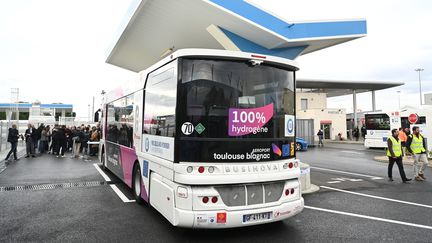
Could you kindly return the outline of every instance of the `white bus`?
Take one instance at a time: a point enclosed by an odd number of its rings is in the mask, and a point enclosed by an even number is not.
[[[401,128],[401,123],[400,112],[376,112],[365,114],[365,122],[366,132],[364,144],[365,148],[387,148],[387,140],[390,135],[391,137],[391,130],[396,128],[397,129]]]
[[[224,228],[245,226],[279,221],[294,216],[303,210],[304,204],[299,181],[300,173],[299,162],[295,157],[295,73],[298,69],[293,61],[281,58],[234,51],[195,49],[184,49],[177,51],[140,73],[136,80],[106,94],[103,109],[103,136],[100,147],[102,165],[124,181],[131,188],[137,202],[146,202],[156,209],[174,226],[200,228]]]

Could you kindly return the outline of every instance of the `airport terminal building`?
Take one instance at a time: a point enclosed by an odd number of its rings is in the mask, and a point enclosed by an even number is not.
[[[73,111],[73,105],[71,104],[54,103],[50,104],[43,104],[38,101],[31,103],[0,103],[0,120],[18,120],[29,120],[29,116],[34,116],[55,117],[56,121],[60,117],[73,117],[76,115]]]

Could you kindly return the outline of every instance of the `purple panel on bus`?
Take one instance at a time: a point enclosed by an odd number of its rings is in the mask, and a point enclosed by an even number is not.
[[[135,149],[130,148],[122,146],[120,146],[121,154],[121,160],[122,158],[121,165],[122,165],[124,182],[130,187],[132,187],[132,176],[134,163],[138,160],[135,150]]]

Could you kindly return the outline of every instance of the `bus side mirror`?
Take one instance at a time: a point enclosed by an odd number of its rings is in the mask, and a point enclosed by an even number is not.
[[[99,110],[95,112],[94,117],[94,122],[99,122],[99,116],[100,108]]]

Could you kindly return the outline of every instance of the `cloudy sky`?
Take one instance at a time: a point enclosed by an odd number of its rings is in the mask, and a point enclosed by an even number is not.
[[[110,90],[122,82],[132,77],[133,73],[105,63],[106,55],[121,22],[132,0],[1,0],[0,8],[0,102],[11,102],[10,88],[20,88],[20,100],[31,102],[38,99],[43,103],[59,102],[72,104],[80,117],[88,117],[88,105],[92,103],[92,97],[96,96],[96,104],[99,104],[101,90]],[[424,68],[422,75],[422,93],[432,93],[432,30],[429,25],[432,21],[432,1],[414,0],[410,1],[396,0],[365,1],[343,0],[312,1],[308,0],[249,0],[254,4],[263,8],[288,21],[365,18],[367,22],[368,36],[360,39],[303,56],[297,59],[301,68],[297,77],[306,78],[345,80],[399,81],[406,84],[401,87],[377,92],[377,109],[392,110],[398,108],[398,96],[396,91],[401,90],[401,105],[419,105],[418,74],[413,70],[418,67]],[[329,99],[328,106],[334,108],[346,108],[348,112],[352,111],[352,97],[340,97]],[[358,109],[371,110],[371,96],[367,93],[358,96]]]

